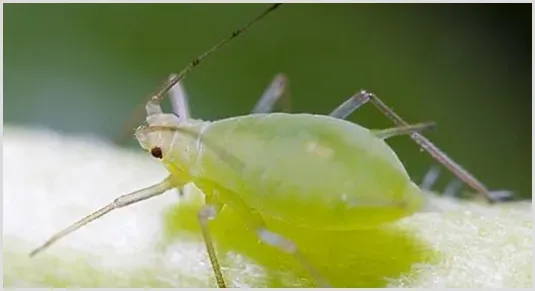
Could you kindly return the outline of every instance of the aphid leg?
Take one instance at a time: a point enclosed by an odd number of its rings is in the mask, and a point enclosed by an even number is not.
[[[198,218],[201,228],[201,230],[205,244],[206,249],[209,257],[216,280],[219,288],[226,288],[226,284],[223,277],[218,259],[213,245],[213,241],[210,234],[208,223],[208,221],[214,219],[218,212],[220,208],[210,204],[206,204],[199,210],[198,214]]]
[[[190,119],[190,111],[188,103],[188,97],[184,88],[181,83],[182,82],[178,82],[170,89],[169,94],[172,111],[180,120],[186,120]],[[172,74],[169,79],[176,78],[176,75]]]
[[[454,179],[448,183],[443,193],[444,196],[449,197],[455,197],[459,195],[459,192],[462,187],[462,183],[461,181],[457,179]]]
[[[365,104],[368,100],[368,99],[363,96],[362,96],[361,92],[359,92],[349,98],[329,114],[329,116],[336,118],[343,119],[347,118],[347,117],[361,106]]]
[[[409,135],[420,147],[428,152],[432,157],[449,170],[458,178],[472,188],[490,203],[496,202],[485,185],[449,157],[420,133],[413,133]],[[362,105],[369,101],[384,115],[391,120],[398,126],[406,126],[410,125],[406,122],[384,103],[375,95],[362,90],[350,98],[331,113],[330,116],[340,118],[344,118]]]
[[[514,199],[514,194],[512,191],[508,190],[492,190],[494,191],[490,191],[489,193],[494,200],[502,202],[505,201],[509,201]]]
[[[420,185],[420,188],[424,191],[431,191],[433,186],[438,178],[440,173],[440,168],[436,166],[433,166],[428,170],[424,176]]]
[[[434,128],[436,124],[432,122],[428,122],[430,123],[423,123],[411,125],[397,127],[379,130],[373,130],[374,134],[379,138],[381,139],[385,139],[396,136],[410,134],[427,130]]]
[[[286,76],[282,74],[277,74],[271,83],[264,92],[263,94],[256,104],[251,113],[268,113],[272,111],[274,106],[279,100],[284,99],[283,111],[288,112],[290,111],[290,97],[285,94],[287,90],[288,80]]]
[[[316,281],[316,283],[322,287],[330,287],[326,280],[322,278],[319,273],[308,261],[293,242],[276,233],[270,231],[264,228],[257,229],[257,235],[261,241],[271,246],[276,247],[285,252],[293,255],[302,265],[306,267],[311,275]]]
[[[447,197],[457,197],[461,195],[462,182],[458,179],[454,179],[450,182],[449,182],[445,188],[443,195]],[[503,202],[511,200],[513,198],[513,194],[511,191],[505,190],[494,190],[496,191],[491,191],[489,192],[490,198],[491,196],[494,201],[498,201]]]
[[[246,203],[239,199],[234,199],[231,204],[226,204],[225,207],[231,207],[233,212],[240,216],[246,228],[251,231],[255,232],[260,241],[267,244],[278,248],[292,255],[302,264],[307,268],[313,279],[315,279],[318,285],[325,287],[330,286],[327,282],[308,261],[293,242],[276,233],[269,231],[266,227],[261,215],[255,210],[249,207]],[[214,268],[216,275],[216,279],[221,273],[217,261],[208,229],[207,222],[210,217],[214,217],[220,209],[214,208],[210,210],[203,210],[208,212],[204,215],[204,223],[201,219],[203,216],[199,215],[199,219],[203,228],[202,230],[208,252],[212,254],[210,259]],[[219,193],[216,195],[222,195],[238,197],[238,195],[224,188],[216,187],[212,184],[199,182],[197,185],[205,194],[210,193]],[[217,202],[212,200],[214,196],[208,195],[206,198],[206,206],[219,205]]]
[[[420,188],[424,191],[431,191],[434,184],[438,178],[440,170],[440,168],[434,165],[424,176],[420,185]],[[443,195],[447,197],[456,197],[460,195],[460,190],[462,186],[462,182],[458,179],[454,179],[448,183],[443,191]],[[507,190],[496,190],[489,192],[493,200],[498,201],[507,201],[513,198],[512,192]]]
[[[85,225],[99,218],[115,209],[121,208],[131,204],[139,202],[162,194],[166,191],[176,186],[171,181],[170,176],[166,179],[159,183],[143,189],[118,197],[111,203],[87,216],[63,230],[55,234],[39,247],[33,250],[29,255],[31,257],[39,253],[60,239],[64,237]]]

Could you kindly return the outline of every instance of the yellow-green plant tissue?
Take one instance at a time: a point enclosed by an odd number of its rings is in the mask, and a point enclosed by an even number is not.
[[[37,256],[29,258],[28,253],[57,231],[113,200],[117,196],[151,185],[163,179],[167,174],[166,169],[141,150],[121,149],[93,138],[68,137],[48,130],[32,130],[6,126],[4,130],[4,220],[3,247],[4,287],[215,287],[215,282],[199,229],[196,212],[202,202],[202,194],[190,183],[181,198],[176,190],[147,201],[115,211],[73,233]],[[532,202],[517,202],[492,206],[435,197],[434,202],[442,211],[419,213],[378,229],[364,231],[325,233],[293,228],[274,221],[267,221],[269,227],[295,241],[313,264],[334,287],[532,287]],[[315,285],[305,269],[291,256],[258,242],[254,234],[246,230],[242,221],[228,209],[224,208],[218,217],[210,225],[227,282],[234,287],[308,287]]]

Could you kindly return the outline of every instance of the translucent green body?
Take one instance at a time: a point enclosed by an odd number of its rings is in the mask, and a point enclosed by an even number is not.
[[[179,131],[156,131],[151,133],[150,143],[141,145],[149,150],[153,146],[164,146],[163,160],[169,170],[183,182],[191,181],[198,185],[211,200],[252,213],[284,221],[290,224],[318,229],[335,230],[345,230],[372,227],[385,222],[389,222],[410,214],[423,206],[420,190],[411,181],[404,167],[390,147],[372,131],[350,122],[322,115],[271,113],[234,117],[210,123],[199,121],[176,126],[193,131],[194,135],[187,135]],[[169,122],[156,122],[160,125],[174,126]]]

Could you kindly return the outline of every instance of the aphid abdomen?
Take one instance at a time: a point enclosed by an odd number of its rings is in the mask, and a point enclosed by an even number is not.
[[[241,162],[242,168],[234,167],[206,146],[199,161],[197,170],[205,179],[209,179],[235,193],[243,202],[263,215],[308,227],[331,229],[348,229],[372,226],[407,215],[419,207],[419,194],[396,155],[384,141],[375,137],[371,131],[353,123],[320,115],[275,113],[253,115],[231,118],[212,123],[202,137],[228,152]]]

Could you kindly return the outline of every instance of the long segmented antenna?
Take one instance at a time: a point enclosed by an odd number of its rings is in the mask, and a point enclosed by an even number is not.
[[[281,3],[276,3],[252,20],[234,32],[228,37],[223,39],[199,56],[193,60],[181,71],[176,75],[174,75],[170,78],[153,94],[146,101],[153,99],[153,100],[161,102],[165,96],[166,93],[176,84],[180,81],[193,69],[199,65],[201,61],[216,51],[224,45],[244,32],[257,22],[266,16],[281,5]],[[125,124],[125,129],[123,133],[129,132],[130,129],[135,127],[137,121],[143,113],[144,106],[145,102],[135,109]],[[122,143],[126,137],[124,134],[119,137],[118,143]]]

